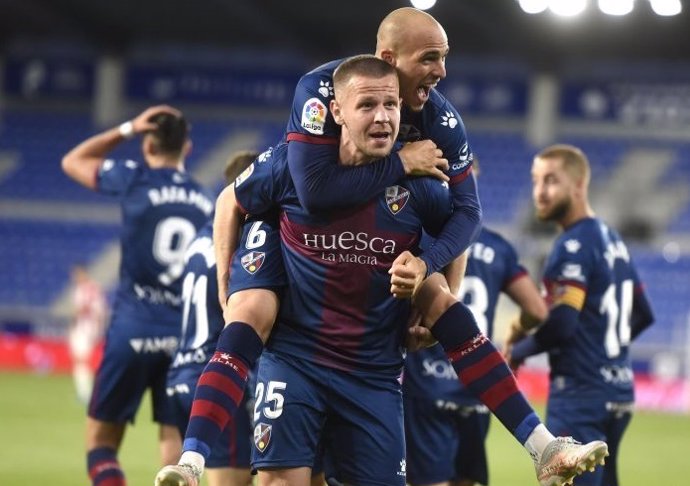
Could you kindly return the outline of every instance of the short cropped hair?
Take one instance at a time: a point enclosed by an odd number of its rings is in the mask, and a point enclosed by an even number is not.
[[[378,79],[390,75],[395,75],[397,78],[397,71],[391,64],[373,55],[367,54],[362,54],[351,57],[342,62],[336,69],[333,75],[333,84],[336,91],[345,84],[354,76],[358,75],[370,77]]]
[[[224,173],[226,184],[230,184],[258,157],[259,153],[251,150],[247,150],[245,151],[239,151],[231,155],[229,159],[227,160]]]
[[[562,160],[564,169],[576,180],[584,180],[586,184],[589,184],[591,171],[589,160],[582,150],[575,146],[567,144],[555,144],[545,148],[537,154],[536,158],[549,159],[553,158]]]
[[[181,116],[177,116],[167,113],[160,113],[149,118],[150,122],[155,124],[158,127],[146,133],[151,137],[156,148],[161,152],[168,154],[180,154],[187,140],[190,127],[185,118]]]

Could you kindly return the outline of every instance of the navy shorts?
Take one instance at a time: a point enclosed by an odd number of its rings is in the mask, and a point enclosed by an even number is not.
[[[603,468],[598,468],[593,472],[586,472],[577,478],[577,485],[598,486],[602,485],[611,486],[618,486],[617,467],[617,455],[623,435],[632,417],[633,404],[629,402],[607,402],[603,400],[595,400],[591,401],[567,399],[549,400],[547,411],[546,426],[555,435],[571,436],[582,443],[598,440],[606,441],[608,445],[609,455]]]
[[[259,288],[272,289],[278,291],[287,285],[287,279],[283,263],[278,217],[267,217],[263,219],[259,217],[250,217],[243,226],[241,238],[232,259],[228,295],[243,290]]]
[[[89,408],[89,416],[101,421],[118,423],[133,422],[143,396],[147,389],[151,390],[154,421],[165,424],[174,424],[170,403],[166,395],[166,377],[172,354],[177,346],[179,329],[175,327],[147,322],[139,322],[134,327],[130,321],[126,327],[119,324],[117,320],[126,318],[116,316],[110,326],[106,338],[103,359],[96,374],[94,386]],[[135,331],[122,331],[136,328],[136,334],[129,334]]]
[[[309,361],[278,355],[265,351],[261,357],[255,394],[252,465],[257,470],[281,468],[312,467],[322,438],[326,443],[321,444],[328,453],[329,469],[328,474],[343,483],[361,486],[405,486],[406,468],[401,390],[396,376],[351,371],[347,372],[325,367]]]
[[[461,406],[445,401],[438,402],[428,399],[404,396],[408,483],[415,485],[428,484],[469,479],[482,484],[488,484],[488,469],[485,445],[491,415],[485,406]]]
[[[250,418],[251,397],[253,390],[248,387],[245,392],[243,399],[235,413],[215,444],[211,448],[211,453],[206,462],[206,468],[249,468],[252,439],[252,428]],[[173,384],[168,382],[168,394],[171,398],[173,411],[177,427],[182,437],[184,437],[189,420],[198,376],[194,375],[183,381],[177,381]]]

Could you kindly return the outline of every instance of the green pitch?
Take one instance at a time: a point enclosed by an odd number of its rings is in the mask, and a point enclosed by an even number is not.
[[[0,478],[3,485],[16,486],[49,484],[53,486],[88,486],[83,449],[84,423],[84,409],[76,400],[69,376],[44,376],[0,372]],[[665,415],[639,412],[634,417],[622,446],[620,465],[621,486],[686,486],[690,480],[690,416]],[[157,430],[150,421],[150,408],[148,400],[141,409],[135,425],[127,430],[120,458],[130,486],[150,486],[158,469]],[[488,445],[490,465],[490,485],[495,486],[527,486],[536,485],[532,464],[526,453],[494,419]]]

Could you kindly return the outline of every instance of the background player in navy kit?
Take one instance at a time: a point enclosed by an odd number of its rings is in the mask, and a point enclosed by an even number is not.
[[[162,462],[166,463],[176,457],[180,449],[179,436],[174,427],[165,393],[165,377],[177,340],[180,318],[180,278],[184,267],[183,252],[213,212],[213,202],[206,190],[184,173],[184,160],[191,147],[186,120],[172,107],[158,106],[147,109],[131,121],[91,137],[75,147],[63,157],[62,166],[67,175],[85,187],[120,199],[123,216],[121,247],[120,281],[113,308],[112,319],[107,335],[103,360],[98,372],[88,412],[86,440],[88,470],[93,485],[121,486],[125,484],[124,474],[117,460],[117,453],[124,435],[126,423],[133,420],[145,390],[151,388],[155,420],[161,424],[160,442]],[[141,146],[145,162],[107,159],[108,154],[121,142],[138,134],[143,134]]]
[[[550,309],[549,317],[536,333],[516,342],[511,351],[511,358],[519,364],[526,356],[549,350],[551,371],[547,423],[553,431],[570,435],[581,441],[604,439],[608,441],[612,457],[603,469],[584,475],[575,482],[579,485],[617,486],[616,456],[622,435],[630,420],[634,398],[633,377],[628,348],[631,341],[653,322],[653,314],[626,246],[617,233],[594,215],[588,200],[590,173],[588,158],[578,148],[568,145],[555,145],[546,148],[535,157],[532,168],[533,196],[537,217],[542,220],[555,222],[563,231],[554,244],[553,250],[546,263],[543,282]]]
[[[218,294],[216,272],[216,264],[212,238],[212,220],[208,221],[189,247],[185,256],[186,264],[182,286],[183,307],[180,342],[169,371],[167,381],[167,391],[172,400],[178,428],[182,437],[186,431],[197,381],[215,350],[218,337],[225,324],[222,309],[217,299]],[[251,435],[252,429],[248,406],[253,390],[249,388],[235,414],[212,448],[207,463],[209,486],[246,486],[252,484],[250,465]],[[255,152],[243,151],[235,154],[229,159],[224,172],[226,184],[230,184],[259,154]]]
[[[490,419],[489,409],[461,385],[441,346],[437,345],[407,354],[403,378],[403,392],[407,449],[407,466],[408,482],[413,485],[440,485],[471,486],[477,483],[488,484],[488,469],[484,444]],[[482,332],[489,337],[493,336],[494,315],[500,292],[505,292],[522,310],[521,319],[529,326],[542,321],[547,316],[547,307],[536,286],[518,260],[517,254],[512,245],[497,233],[483,227],[477,241],[469,248],[467,268],[458,296],[472,311]],[[478,159],[474,158],[474,174],[479,175]]]

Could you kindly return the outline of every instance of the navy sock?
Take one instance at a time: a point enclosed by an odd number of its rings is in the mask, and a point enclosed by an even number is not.
[[[226,326],[220,334],[215,353],[205,368],[198,382],[183,446],[183,451],[195,451],[208,458],[211,446],[215,443],[235,412],[244,395],[249,371],[253,368],[263,349],[263,343],[252,327],[243,322],[232,322]]]
[[[530,434],[541,422],[519,389],[514,376],[504,359],[489,339],[480,332],[473,314],[465,304],[458,302],[450,307],[436,322],[431,331],[444,349],[462,384],[486,405],[520,443],[524,444]]]
[[[88,451],[87,456],[87,467],[92,486],[126,486],[126,481],[123,472],[117,459],[117,450],[107,447],[101,447]]]

